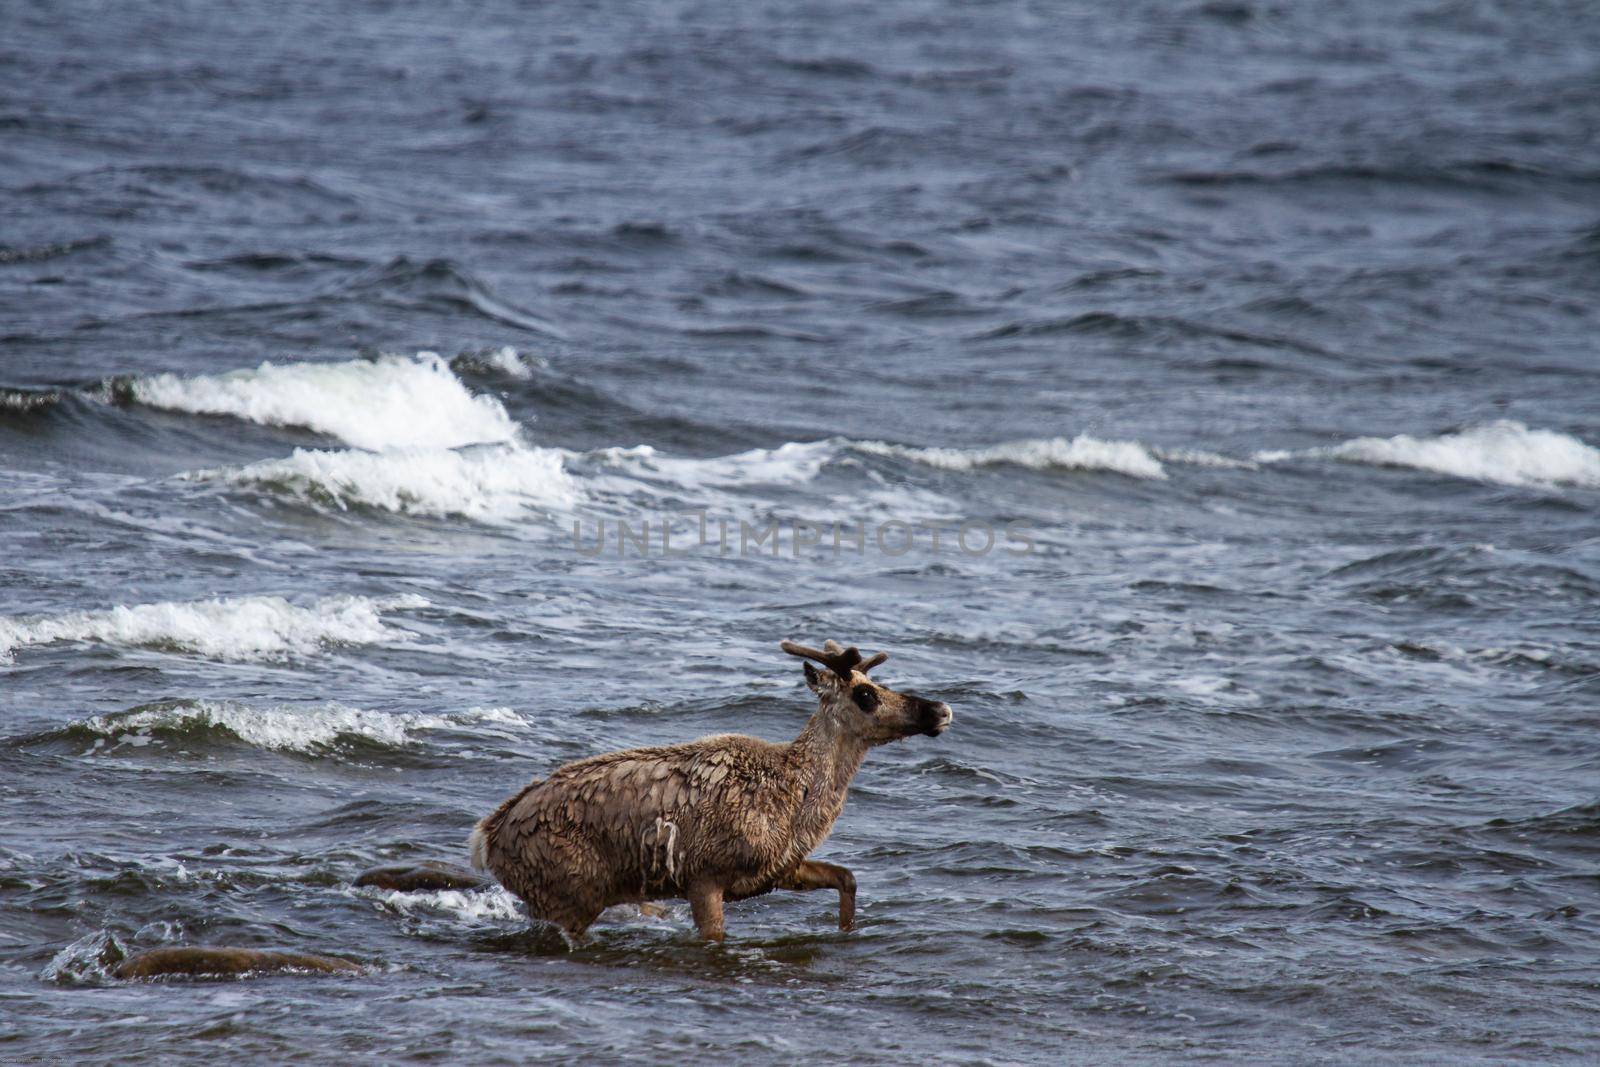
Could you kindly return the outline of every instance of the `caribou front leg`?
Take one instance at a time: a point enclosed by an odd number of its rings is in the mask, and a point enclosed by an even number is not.
[[[702,938],[709,941],[720,941],[724,940],[723,888],[706,882],[690,888],[688,895],[694,921]]]
[[[791,873],[778,883],[778,888],[797,891],[805,891],[829,888],[836,889],[839,894],[839,929],[848,931],[853,928],[854,922],[856,884],[854,876],[847,868],[824,862],[807,860],[801,862]]]

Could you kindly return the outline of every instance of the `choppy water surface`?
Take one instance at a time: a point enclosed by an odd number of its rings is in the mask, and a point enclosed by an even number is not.
[[[0,702],[0,1059],[301,1058],[962,1061],[1593,1059],[1600,1030],[1600,392],[1595,285],[1600,267],[1600,19],[1587,4],[1395,3],[942,4],[897,0],[875,5],[13,5],[0,46]],[[889,649],[884,678],[952,702],[956,728],[874,753],[824,855],[861,879],[861,930],[835,933],[829,896],[780,894],[732,907],[726,945],[696,944],[687,916],[615,916],[571,954],[534,933],[504,893],[353,891],[350,877],[375,862],[461,857],[469,825],[525,779],[584,753],[730,730],[789,737],[811,706],[781,637]],[[116,953],[174,944],[236,944],[339,953],[366,966],[363,977],[118,984],[103,969]],[[780,523],[780,554],[577,552],[571,535],[698,509],[715,525]],[[870,530],[937,519],[1001,530],[995,550],[878,551]],[[795,522],[869,530],[867,552],[791,551]],[[1006,523],[1023,523],[1033,550],[1007,552]]]

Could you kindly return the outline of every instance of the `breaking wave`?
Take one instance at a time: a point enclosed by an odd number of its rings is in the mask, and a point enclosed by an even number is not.
[[[105,748],[136,747],[180,741],[190,743],[218,734],[262,749],[312,754],[361,742],[400,748],[415,741],[422,732],[465,727],[508,737],[523,721],[508,707],[475,708],[444,714],[381,712],[350,707],[334,702],[305,706],[283,705],[256,707],[233,701],[170,701],[75,722],[58,733],[65,736],[94,742],[91,752]]]
[[[670,483],[687,489],[720,488],[754,485],[794,485],[811,481],[839,451],[839,441],[788,442],[773,449],[755,449],[722,457],[694,458],[667,456],[647,444],[628,448],[607,448],[588,454],[592,458],[638,479]]]
[[[1502,420],[1457,432],[1419,438],[1403,434],[1388,438],[1366,437],[1354,439],[1332,447],[1299,453],[1267,452],[1255,457],[1262,462],[1276,462],[1298,455],[1322,456],[1360,464],[1409,468],[1511,486],[1547,486],[1564,485],[1600,489],[1600,451],[1575,437],[1553,431],[1532,429],[1516,421]]]
[[[61,400],[61,394],[50,390],[38,391],[9,388],[0,388],[0,417],[24,417],[38,415],[56,406]]]
[[[722,491],[772,486],[797,487],[812,483],[832,464],[850,465],[849,455],[891,457],[938,470],[965,472],[1007,465],[1042,471],[1106,472],[1147,481],[1167,481],[1170,466],[1247,470],[1297,457],[1331,459],[1376,466],[1400,466],[1508,485],[1600,487],[1600,451],[1569,435],[1504,421],[1435,437],[1357,438],[1329,448],[1260,452],[1248,460],[1202,449],[1158,447],[1131,440],[1109,440],[1088,436],[1023,439],[974,448],[928,447],[841,438],[784,444],[713,457],[673,456],[646,444],[581,451],[526,445],[517,440],[457,449],[411,445],[374,451],[296,449],[289,457],[187,474],[187,479],[257,487],[335,509],[371,508],[405,515],[464,518],[485,523],[512,522],[540,509],[569,509],[609,498],[626,499],[638,493],[720,495]]]
[[[840,438],[811,442],[790,442],[773,449],[757,449],[722,457],[690,459],[665,456],[648,446],[604,450],[594,454],[638,477],[667,480],[686,488],[725,487],[759,484],[800,484],[814,479],[822,468],[845,452],[902,458],[938,469],[961,471],[1008,464],[1031,468],[1114,472],[1137,478],[1158,480],[1167,478],[1164,462],[1219,468],[1255,469],[1256,463],[1205,451],[1185,449],[1163,450],[1131,441],[1108,441],[1081,434],[1074,438],[1028,439],[969,449],[915,446]]]
[[[453,370],[482,374],[497,374],[508,377],[525,380],[532,377],[532,368],[526,358],[510,345],[494,349],[459,355],[449,362]],[[534,365],[544,366],[543,360],[534,359]]]
[[[472,394],[443,358],[430,351],[412,357],[392,356],[342,362],[278,364],[264,362],[258,367],[214,375],[181,376],[164,374],[124,382],[117,388],[138,403],[173,411],[231,416],[266,425],[303,427],[336,437],[355,447],[377,450],[393,446],[445,448],[512,440],[518,426],[497,398]],[[496,360],[507,370],[518,364],[513,355],[498,354]]]
[[[851,447],[860,452],[906,458],[931,467],[955,471],[965,471],[983,467],[1007,464],[1042,470],[1051,469],[1112,472],[1143,479],[1162,480],[1168,477],[1160,458],[1150,449],[1140,443],[1128,441],[1107,441],[1082,434],[1069,440],[1063,437],[1014,441],[976,449],[923,448],[876,442],[854,442]]]
[[[847,455],[856,445],[843,437],[817,441],[785,443],[773,448],[758,448],[724,456],[686,457],[667,455],[648,445],[604,448],[585,453],[568,453],[570,465],[581,477],[585,490],[597,500],[633,500],[641,493],[670,498],[685,496],[703,504],[712,502],[731,513],[771,508],[769,494],[750,495],[743,490],[778,487],[826,496],[832,507],[849,507],[853,514],[954,514],[955,504],[941,495],[899,482],[892,484],[876,472],[863,469]],[[825,487],[815,484],[826,469],[835,464],[853,467],[871,483],[863,487],[858,476],[853,485]]]
[[[52,616],[0,618],[0,662],[10,662],[17,648],[66,641],[91,641],[113,646],[196,654],[206,658],[229,661],[281,660],[314,654],[325,645],[357,645],[383,642],[411,636],[409,631],[384,623],[381,613],[427,606],[425,598],[409,594],[385,598],[350,596],[325,597],[307,606],[297,606],[278,596],[258,596],[187,602],[163,602]]]
[[[297,449],[290,457],[186,474],[185,479],[255,487],[340,510],[371,508],[407,515],[464,518],[484,522],[511,522],[537,509],[570,509],[584,503],[634,498],[637,494],[711,496],[731,505],[724,491],[763,487],[800,487],[812,484],[831,463],[851,464],[851,454],[896,457],[941,470],[964,471],[1009,464],[1041,470],[1101,471],[1147,480],[1167,479],[1166,464],[1253,469],[1254,463],[1204,451],[1156,449],[1133,441],[1107,441],[1080,434],[1077,438],[1026,440],[973,449],[931,448],[839,438],[759,448],[724,456],[690,457],[669,455],[649,445],[603,448],[587,452],[535,447],[515,442],[457,450],[413,447],[366,451]],[[941,497],[880,485],[850,493],[857,506],[891,498],[896,506],[938,510],[949,503]],[[883,478],[868,471],[868,478],[882,484]]]
[[[218,480],[237,485],[254,485],[343,510],[353,507],[368,507],[404,514],[442,517],[459,516],[480,521],[507,521],[531,507],[571,507],[580,495],[576,484],[563,468],[563,451],[508,444],[458,451],[440,448],[395,448],[380,452],[296,450],[287,458],[259,462],[241,467],[197,472],[184,476],[192,480]]]

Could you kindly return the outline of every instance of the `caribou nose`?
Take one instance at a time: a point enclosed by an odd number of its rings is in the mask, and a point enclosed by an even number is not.
[[[924,712],[924,720],[927,724],[925,732],[930,736],[936,736],[944,731],[953,721],[953,711],[949,705],[941,702],[937,703],[930,702]]]

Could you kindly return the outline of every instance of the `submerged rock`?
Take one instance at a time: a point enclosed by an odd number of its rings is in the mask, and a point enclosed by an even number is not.
[[[484,888],[488,883],[486,879],[464,868],[439,862],[429,862],[412,865],[396,865],[371,868],[359,874],[352,884],[357,887],[369,886],[381,889],[405,892]]]
[[[360,973],[361,967],[346,960],[309,954],[226,947],[173,947],[152,950],[125,960],[112,970],[112,976],[121,979],[149,978],[173,975],[204,976],[234,976],[238,975],[295,972],[334,974]]]

